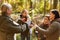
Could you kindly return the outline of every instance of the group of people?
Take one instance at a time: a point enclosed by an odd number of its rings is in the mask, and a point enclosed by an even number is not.
[[[1,8],[1,13],[2,15],[0,17],[0,40],[14,40],[14,34],[17,33],[21,33],[21,40],[26,40],[24,39],[29,40],[30,40],[30,31],[31,33],[30,28],[34,27],[34,29],[38,31],[38,40],[59,40],[59,35],[60,21],[59,12],[56,10],[51,10],[50,12],[50,16],[46,16],[45,15],[44,20],[40,25],[39,27],[36,23],[31,22],[33,21],[31,20],[27,10],[23,10],[19,17],[19,18],[16,23],[10,16],[12,12],[12,6],[10,4],[6,3],[4,3]]]
[[[59,12],[55,9],[56,10],[51,10],[50,12],[50,16],[46,16],[44,17],[44,21],[42,22],[43,23],[39,25],[41,26],[39,26],[35,24],[36,30],[38,30],[39,34],[38,32],[38,40],[59,40],[59,36],[60,26],[60,21]]]

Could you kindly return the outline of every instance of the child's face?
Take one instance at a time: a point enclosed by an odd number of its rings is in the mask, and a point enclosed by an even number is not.
[[[21,15],[26,16],[27,16],[27,13],[25,12]]]
[[[44,19],[44,23],[46,23],[46,25],[49,21],[49,20],[46,16]]]

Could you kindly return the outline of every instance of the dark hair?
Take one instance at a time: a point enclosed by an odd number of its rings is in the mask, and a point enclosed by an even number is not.
[[[51,12],[55,15],[55,19],[59,18],[59,12],[56,10],[51,10]]]

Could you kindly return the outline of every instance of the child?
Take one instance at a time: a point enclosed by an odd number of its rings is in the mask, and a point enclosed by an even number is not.
[[[27,18],[28,17],[23,17],[19,20],[18,21],[18,22],[21,26],[21,31],[22,29],[21,34],[21,40],[25,40],[26,37],[26,40],[29,40],[29,30],[27,22],[26,24]]]
[[[44,19],[43,23],[40,25],[41,28],[46,29],[46,31],[50,24],[49,16],[45,16]],[[41,34],[40,32],[38,33],[38,40],[46,40],[46,36],[44,34]],[[38,30],[39,31],[39,30]]]

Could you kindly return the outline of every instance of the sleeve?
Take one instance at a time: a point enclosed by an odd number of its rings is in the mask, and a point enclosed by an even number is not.
[[[50,25],[52,26],[48,26],[50,27],[46,30],[39,27],[36,28],[39,29],[40,33],[42,33],[46,35],[49,35],[55,32],[58,28],[58,24],[59,23],[55,22]]]
[[[20,24],[23,22],[20,20],[18,20],[17,23]]]
[[[3,23],[5,27],[6,25],[6,30],[10,30],[8,31],[15,33],[20,33],[21,31],[21,26],[17,23],[14,21],[9,20],[5,20]]]

